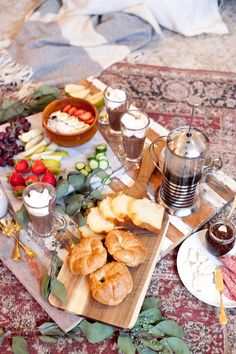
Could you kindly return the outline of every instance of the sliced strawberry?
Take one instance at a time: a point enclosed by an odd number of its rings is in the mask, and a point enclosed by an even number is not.
[[[23,185],[25,184],[25,180],[19,173],[14,171],[15,172],[12,172],[9,176],[9,180],[8,178],[9,183],[13,186]]]
[[[94,119],[94,117],[90,118],[92,119],[86,120],[86,124],[90,124],[91,125],[93,123]]]
[[[25,188],[25,186],[23,185],[16,185],[18,186],[14,186],[12,190],[14,197],[19,198],[21,198],[24,190]]]
[[[41,175],[42,174],[46,171],[46,167],[42,161],[40,160],[35,160],[31,168],[31,172],[37,175]]]
[[[29,171],[29,165],[27,160],[20,160],[15,164],[15,168],[16,172],[23,173],[28,173]]]
[[[77,109],[75,113],[74,112],[74,116],[79,117],[81,117],[79,116],[83,114],[87,112],[83,109]]]
[[[70,105],[72,104],[67,104],[67,106],[66,104],[62,110],[62,112],[63,112],[67,113],[72,106]]]
[[[47,183],[48,183],[55,187],[57,183],[55,176],[54,177],[53,173],[48,170],[47,169],[41,181]]]
[[[36,175],[30,175],[26,177],[25,182],[25,183],[27,186],[33,183],[39,182],[39,177]]]
[[[92,118],[93,116],[91,112],[87,112],[79,116],[80,120],[86,122]]]
[[[74,114],[77,110],[77,108],[73,106],[73,107],[70,108],[67,113],[70,115],[74,115]]]

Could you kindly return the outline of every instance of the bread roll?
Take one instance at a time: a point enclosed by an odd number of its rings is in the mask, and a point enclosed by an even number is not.
[[[76,275],[87,275],[101,267],[106,263],[107,259],[107,252],[101,241],[97,239],[91,238],[82,239],[79,243],[72,247],[68,255],[68,261],[69,267],[72,273]]]
[[[93,207],[95,208],[91,208],[87,217],[87,223],[91,230],[96,233],[100,234],[103,233],[107,233],[115,228],[115,224],[112,222],[103,218],[100,212],[98,207]]]
[[[79,230],[82,238],[86,238],[90,237],[95,238],[101,240],[103,240],[105,238],[106,234],[100,234],[96,233],[90,229],[90,228],[87,223],[86,225],[79,227]]]
[[[128,206],[129,202],[133,200],[133,198],[122,193],[119,194],[111,200],[111,208],[116,217],[120,219],[123,219],[128,217]]]
[[[113,212],[113,211],[111,207],[111,203],[113,198],[111,196],[107,196],[100,202],[98,208],[99,206],[99,211],[103,218],[110,221],[115,222],[121,222],[124,220],[120,218]]]
[[[133,223],[138,226],[142,228],[145,228],[150,231],[155,233],[159,232],[161,228],[164,215],[164,207],[160,205],[153,202],[146,198],[142,198],[144,199],[134,199],[129,203],[128,208],[128,214]]]
[[[142,263],[143,263],[146,257],[146,250],[141,240],[135,235],[129,231],[113,230],[107,234],[105,240],[105,244],[107,248],[109,254],[111,254],[115,260],[124,263],[128,266],[133,267],[137,266]]]
[[[89,280],[90,288],[93,298],[97,301],[103,304],[108,305],[117,305],[123,301],[126,296],[130,293],[133,287],[133,283],[131,275],[127,267],[122,263],[113,261],[113,262],[105,264],[104,266],[93,273],[89,275]]]

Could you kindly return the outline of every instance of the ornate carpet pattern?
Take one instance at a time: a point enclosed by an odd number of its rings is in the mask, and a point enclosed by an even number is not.
[[[232,177],[236,178],[236,152],[234,147],[236,134],[236,74],[200,71],[182,70],[139,65],[115,64],[101,75],[100,79],[107,83],[122,81],[130,86],[133,92],[135,104],[149,113],[158,122],[169,129],[188,124],[190,110],[186,102],[189,95],[198,94],[203,98],[203,105],[197,110],[194,125],[205,131],[209,135],[213,153],[222,155],[224,162],[224,171]],[[161,310],[166,317],[176,320],[184,329],[186,333],[185,339],[189,344],[191,353],[198,354],[231,354],[236,353],[236,309],[227,310],[229,324],[223,328],[218,324],[218,309],[200,302],[187,291],[181,282],[177,272],[176,265],[177,249],[160,261],[156,267],[148,290],[147,295],[160,297],[164,300]],[[51,320],[48,316],[10,272],[0,262],[0,304],[0,327],[9,330],[9,337],[5,340],[0,353],[11,353],[11,336],[18,334],[24,336],[27,340],[31,354],[54,354],[58,353],[75,354],[101,353],[106,354],[118,353],[115,343],[116,335],[111,339],[106,341],[99,345],[90,345],[85,339],[82,343],[74,342],[70,339],[61,339],[55,344],[44,344],[38,339],[36,327],[42,323]],[[225,213],[230,208],[226,208]]]

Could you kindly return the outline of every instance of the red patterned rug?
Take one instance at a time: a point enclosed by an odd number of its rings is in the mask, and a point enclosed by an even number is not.
[[[202,105],[197,111],[194,125],[205,131],[210,138],[213,153],[222,155],[224,162],[224,171],[236,179],[236,152],[234,147],[236,134],[236,74],[215,72],[183,70],[141,65],[130,65],[121,63],[114,65],[103,73],[100,78],[107,84],[114,82],[124,82],[132,88],[135,105],[144,108],[159,123],[171,130],[178,126],[188,124],[190,111],[185,100],[192,94],[200,95],[203,99]],[[231,354],[236,353],[236,309],[226,310],[230,321],[224,328],[218,324],[218,310],[212,306],[202,303],[190,294],[181,282],[176,269],[176,261],[177,251],[174,251],[157,264],[147,294],[163,298],[162,312],[165,316],[178,322],[184,329],[186,333],[185,339],[189,344],[191,353],[200,354]],[[42,323],[51,320],[48,316],[4,265],[0,262],[0,327],[9,331],[9,336],[0,349],[0,354],[11,353],[11,337],[18,334],[23,336],[27,339],[30,353],[35,354],[63,353],[68,354],[75,354],[102,353],[107,354],[118,353],[115,343],[115,336],[99,345],[90,345],[85,339],[82,343],[74,342],[70,339],[61,339],[55,344],[44,344],[38,339],[36,327]]]

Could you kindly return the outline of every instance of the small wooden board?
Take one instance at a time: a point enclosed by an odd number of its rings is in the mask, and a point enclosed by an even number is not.
[[[139,236],[142,240],[146,248],[147,252],[146,262],[137,267],[129,269],[132,275],[134,286],[132,292],[124,299],[122,303],[116,306],[110,306],[101,304],[94,300],[93,299],[90,293],[87,277],[83,276],[76,276],[71,273],[67,264],[65,261],[57,279],[63,282],[67,290],[67,301],[65,306],[56,297],[51,294],[48,301],[54,306],[85,317],[119,327],[126,328],[132,328],[136,321],[142,305],[152,274],[159,256],[161,242],[165,234],[168,227],[168,217],[166,213],[164,218],[162,228],[159,234],[148,233],[142,234],[141,230]]]

